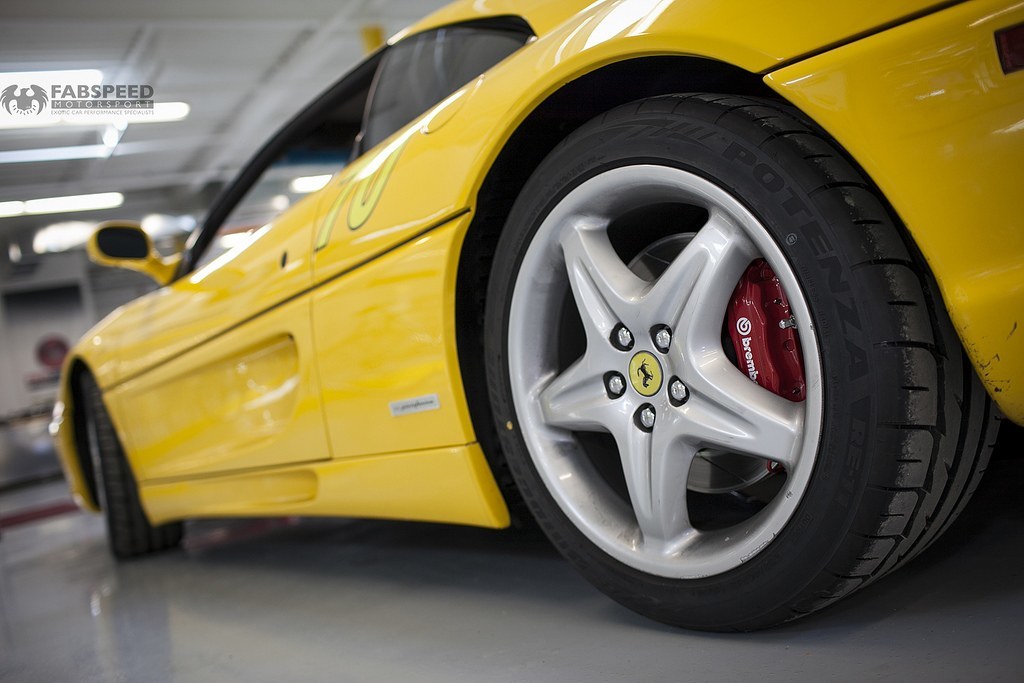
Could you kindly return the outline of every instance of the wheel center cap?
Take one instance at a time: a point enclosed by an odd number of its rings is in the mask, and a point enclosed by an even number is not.
[[[641,395],[647,397],[655,395],[661,388],[663,381],[663,370],[655,355],[646,351],[642,351],[635,354],[629,362],[629,376],[632,387]]]

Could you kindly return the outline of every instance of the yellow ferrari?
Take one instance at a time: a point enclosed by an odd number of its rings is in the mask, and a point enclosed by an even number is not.
[[[181,254],[160,254],[136,223],[101,225],[88,246],[95,261],[149,273],[162,287],[101,321],[69,354],[53,426],[70,486],[82,506],[105,513],[113,554],[126,557],[174,546],[191,517],[327,515],[425,520],[501,528],[531,516],[582,574],[616,601],[659,621],[699,629],[746,630],[770,626],[820,609],[908,562],[929,546],[962,511],[983,473],[1001,414],[1024,424],[1024,229],[1020,187],[1024,162],[1024,5],[1007,0],[748,3],[740,0],[461,0],[403,32],[333,85],[266,144],[216,202]],[[273,184],[309,168],[312,159],[325,173],[291,178],[306,194],[273,196]]]

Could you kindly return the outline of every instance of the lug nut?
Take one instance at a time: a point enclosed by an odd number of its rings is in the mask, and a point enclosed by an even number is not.
[[[634,343],[634,339],[632,333],[625,326],[620,323],[613,329],[611,339],[613,345],[620,350],[627,351],[633,347]]]
[[[640,428],[646,431],[650,431],[653,429],[656,419],[656,414],[654,408],[648,404],[645,404],[637,411],[636,416],[637,423]]]
[[[617,398],[622,396],[626,388],[625,380],[621,374],[614,372],[606,373],[605,380],[606,390],[610,398]]]
[[[664,353],[668,353],[672,340],[672,335],[670,329],[665,326],[658,326],[652,329],[652,338],[657,349]]]
[[[671,402],[677,406],[684,404],[689,399],[689,393],[688,389],[682,381],[678,378],[671,378],[669,385],[669,391]]]

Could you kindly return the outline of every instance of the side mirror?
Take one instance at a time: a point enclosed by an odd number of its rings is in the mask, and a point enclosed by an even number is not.
[[[148,234],[141,227],[139,223],[130,221],[109,221],[99,225],[90,238],[87,244],[87,251],[91,260],[100,265],[129,269],[145,274],[162,286],[170,283],[174,277],[181,260],[181,255],[164,258],[157,253]]]

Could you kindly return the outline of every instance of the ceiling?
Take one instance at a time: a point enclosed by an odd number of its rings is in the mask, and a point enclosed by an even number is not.
[[[139,218],[150,212],[201,214],[219,185],[231,177],[270,135],[317,94],[341,76],[365,54],[360,29],[378,24],[386,37],[446,3],[442,0],[181,0],[168,2],[125,0],[4,0],[0,13],[0,72],[75,69],[102,69],[105,83],[146,83],[154,86],[156,102],[184,101],[192,108],[187,118],[178,122],[130,124],[108,158],[0,164],[0,202],[118,190],[125,195],[125,204],[118,209],[88,213],[0,218],[0,243],[24,238],[40,226],[71,219]],[[0,130],[0,158],[5,151],[100,144],[105,126]]]

